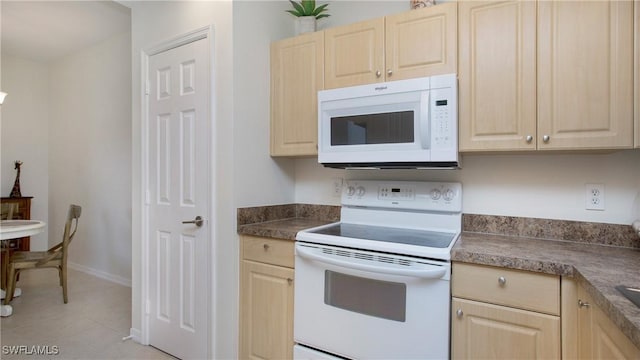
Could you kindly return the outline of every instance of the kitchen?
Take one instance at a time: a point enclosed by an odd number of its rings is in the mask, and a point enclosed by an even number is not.
[[[240,1],[231,3],[171,3],[150,5],[146,8],[132,6],[133,89],[139,89],[138,51],[149,44],[212,23],[216,25],[220,97],[218,118],[231,120],[218,123],[219,174],[218,187],[221,194],[217,202],[219,228],[215,237],[219,243],[215,267],[218,298],[214,312],[218,314],[215,323],[213,349],[216,358],[235,358],[237,353],[237,314],[239,253],[235,222],[237,208],[291,203],[331,205],[339,205],[340,199],[334,195],[333,179],[387,179],[446,181],[462,182],[464,188],[463,213],[574,220],[618,224],[629,224],[640,215],[640,165],[640,155],[636,149],[607,153],[463,154],[461,171],[436,171],[397,170],[389,171],[347,171],[322,168],[314,158],[270,158],[269,152],[269,46],[272,41],[293,36],[293,28],[289,15],[284,12],[290,5],[286,2],[250,2]],[[360,2],[330,1],[331,17],[320,23],[321,29],[408,10],[408,1],[380,2]],[[140,255],[138,204],[133,202],[132,242],[134,309],[132,328],[139,329],[141,324]],[[605,184],[606,209],[602,211],[589,211],[584,208],[585,183]],[[133,91],[132,168],[139,169],[139,94]],[[179,12],[185,19],[165,28],[162,21]],[[134,172],[132,182],[134,200],[140,198],[138,181]],[[260,174],[260,182],[256,183],[256,174]],[[152,33],[162,28],[162,33]]]
[[[564,180],[579,181],[581,187],[590,184],[588,177],[593,176],[582,172],[589,171],[589,162],[597,161],[596,167],[605,166],[612,154],[587,154],[580,156],[560,152],[549,155],[527,153],[518,155],[511,154],[507,155],[487,154],[475,155],[466,150],[462,157],[462,170],[458,172],[443,171],[439,172],[400,170],[388,171],[347,171],[343,173],[335,172],[317,181],[322,173],[327,173],[327,169],[319,168],[314,160],[297,160],[296,167],[296,185],[305,190],[297,189],[296,203],[315,204],[337,204],[338,200],[334,193],[335,184],[339,184],[343,178],[347,179],[420,180],[429,180],[448,181],[460,179],[463,185],[464,214],[490,214],[522,217],[552,219],[570,219],[584,221],[594,215],[592,210],[585,209],[585,197],[577,194],[583,189],[572,189]],[[628,178],[632,190],[628,210],[631,215],[619,214],[627,219],[625,224],[631,224],[637,211],[637,179],[633,176]],[[301,337],[304,335],[296,335],[296,321],[294,320],[294,338],[298,341],[308,341],[315,347],[327,352],[349,357],[350,353],[339,347],[331,347],[335,342],[328,342],[324,348],[316,342]],[[266,223],[263,228],[245,233],[243,226],[241,233],[248,235],[269,237],[269,231],[282,232],[278,237],[288,238],[284,229],[278,229],[276,223]],[[260,240],[249,236],[246,240],[247,253],[241,255],[243,261],[256,262],[251,252]],[[259,341],[252,346],[251,338],[247,338],[246,351],[256,351],[256,354],[267,354],[259,351]],[[538,129],[538,149],[543,148],[547,141],[542,139],[543,132]],[[257,281],[259,270],[252,268],[255,276],[246,278],[245,284]],[[637,164],[634,152],[627,152],[624,156],[628,156],[629,164]],[[335,32],[325,32],[325,53],[327,50],[327,36],[335,36]],[[343,326],[351,333],[351,323],[339,322],[339,326]],[[318,147],[321,153],[323,137],[320,136]],[[326,315],[324,308],[317,307],[316,311]],[[301,177],[310,183],[298,185]],[[320,187],[324,187],[323,194],[317,194]],[[325,87],[327,83],[326,63],[325,65]],[[299,305],[296,291],[295,308]],[[298,267],[298,256],[296,256],[296,276]],[[241,292],[246,289],[246,285],[241,285]],[[330,197],[334,197],[334,202],[327,201]],[[460,118],[461,123],[470,120]],[[605,220],[596,220],[593,222],[608,222]],[[282,42],[283,50],[288,45]],[[252,291],[246,290],[249,297]],[[292,148],[296,141],[291,141]],[[521,142],[525,143],[524,135]],[[281,151],[287,151],[283,146]],[[298,170],[301,165],[304,170]],[[474,194],[468,194],[468,189]],[[244,296],[241,301],[247,301]],[[351,185],[351,181],[344,185]],[[240,333],[247,337],[247,333]],[[319,131],[323,126],[321,122]],[[479,201],[473,205],[474,200]],[[569,210],[566,206],[574,208]],[[291,47],[296,46],[291,42]],[[476,171],[477,177],[473,178]],[[300,240],[300,234],[296,237]],[[274,148],[272,142],[272,153]],[[325,303],[327,298],[325,293]]]

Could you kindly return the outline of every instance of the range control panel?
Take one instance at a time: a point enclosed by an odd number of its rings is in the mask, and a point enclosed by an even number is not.
[[[428,182],[394,181],[354,180],[348,180],[343,188],[342,201],[342,206],[351,206],[385,208],[390,208],[412,210],[423,210],[457,212],[462,211],[462,188],[461,183],[449,182]]]

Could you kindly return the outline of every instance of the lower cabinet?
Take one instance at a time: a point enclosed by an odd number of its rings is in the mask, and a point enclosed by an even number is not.
[[[293,312],[294,290],[293,286],[294,272],[294,242],[289,240],[281,240],[248,236],[241,236],[240,289],[240,338],[239,359],[291,359],[293,355]]]
[[[538,359],[557,359],[561,357],[560,289],[560,278],[556,276],[485,266],[454,263],[452,270],[452,316],[451,353],[453,359],[513,359],[517,358]]]
[[[578,299],[574,303],[577,310],[577,323],[572,324],[577,327],[577,339],[578,358],[583,359],[640,359],[640,351],[618,328],[596,304],[588,293],[582,287],[578,287],[577,292]]]
[[[452,359],[560,359],[560,318],[555,316],[463,299],[454,298],[451,305],[454,310],[454,317],[452,321]]]

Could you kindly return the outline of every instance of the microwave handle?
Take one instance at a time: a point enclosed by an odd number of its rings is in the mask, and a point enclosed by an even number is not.
[[[300,256],[300,257],[324,263],[357,270],[380,273],[383,274],[396,275],[428,279],[437,279],[443,277],[447,270],[444,268],[434,266],[435,269],[426,270],[422,269],[420,270],[400,269],[388,266],[383,263],[376,266],[350,262],[332,258],[316,254],[309,250],[299,246],[296,246],[296,255]]]
[[[422,149],[429,149],[430,147],[430,117],[431,106],[430,99],[430,91],[426,90],[421,93],[420,106],[421,106],[420,113],[420,135],[421,145]]]

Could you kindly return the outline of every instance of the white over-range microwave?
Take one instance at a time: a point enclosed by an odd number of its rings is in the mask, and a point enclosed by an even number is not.
[[[458,168],[457,78],[455,74],[442,75],[328,90],[318,92],[318,161],[327,167],[342,168],[411,169],[422,168]]]

